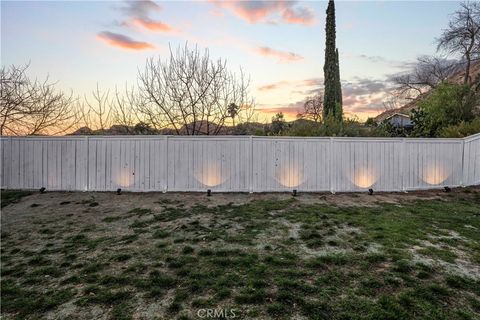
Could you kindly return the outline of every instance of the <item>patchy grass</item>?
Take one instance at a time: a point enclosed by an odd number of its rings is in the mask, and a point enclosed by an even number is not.
[[[198,309],[233,311],[238,319],[478,319],[480,315],[480,190],[473,188],[423,200],[418,198],[405,201],[398,195],[380,195],[376,202],[363,206],[361,201],[372,201],[376,196],[355,195],[356,206],[343,206],[328,202],[327,197],[290,196],[268,194],[236,202],[238,195],[218,195],[208,198],[185,194],[169,200],[163,194],[145,195],[126,194],[109,200],[108,194],[100,193],[87,198],[81,193],[75,194],[49,193],[50,205],[44,199],[34,213],[16,210],[16,202],[29,201],[29,207],[41,200],[9,196],[14,201],[5,207],[3,214],[1,277],[2,319],[68,318],[155,319],[196,319]],[[224,197],[224,202],[215,203],[215,199]]]
[[[0,193],[1,199],[1,208],[3,208],[11,204],[19,202],[22,197],[28,196],[32,194],[32,192],[26,191],[6,191],[2,190]]]

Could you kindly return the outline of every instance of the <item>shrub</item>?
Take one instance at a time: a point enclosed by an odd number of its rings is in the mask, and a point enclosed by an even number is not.
[[[451,125],[445,128],[440,131],[440,136],[447,138],[460,138],[475,134],[480,133],[480,117],[468,122],[463,121],[457,125]]]
[[[426,99],[418,103],[418,110],[412,110],[412,119],[415,126],[413,134],[417,136],[433,137],[437,136],[442,129],[451,125],[456,125],[463,121],[469,121],[473,119],[473,110],[477,102],[477,98],[475,94],[468,85],[460,85],[443,83],[433,90]]]

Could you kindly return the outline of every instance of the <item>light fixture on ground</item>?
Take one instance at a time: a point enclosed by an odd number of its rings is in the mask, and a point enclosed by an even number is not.
[[[292,194],[292,196],[296,197],[297,195],[297,190],[295,189],[293,189]]]
[[[371,188],[369,190],[368,188],[368,193],[369,195],[373,195],[374,190]]]
[[[121,193],[122,189],[120,188],[118,188],[116,192],[118,194],[116,195],[121,195]]]
[[[445,186],[444,189],[444,191],[448,193],[449,192],[451,192],[451,188],[447,186]]]
[[[207,192],[207,196],[211,196],[212,195],[211,190],[212,189],[208,189]]]
[[[39,191],[41,192],[39,193],[45,193],[46,189],[45,187],[41,187]]]

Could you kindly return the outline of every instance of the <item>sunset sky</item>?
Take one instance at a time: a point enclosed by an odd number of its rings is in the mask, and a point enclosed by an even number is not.
[[[231,70],[243,69],[251,78],[251,91],[261,112],[260,121],[269,120],[274,113],[282,111],[292,120],[298,112],[303,99],[317,91],[323,82],[324,32],[326,1],[305,2],[189,1],[164,2],[70,1],[47,2],[1,1],[1,65],[21,65],[30,62],[30,76],[41,78],[49,75],[51,79],[58,80],[61,87],[82,96],[95,88],[97,83],[103,90],[135,83],[137,71],[149,56],[168,57],[168,47],[186,43],[209,49],[212,56],[226,58]],[[390,86],[386,79],[391,75],[408,69],[417,56],[435,53],[435,39],[447,25],[450,14],[458,8],[459,2],[353,1],[336,1],[337,43],[340,54],[340,67],[344,98],[344,109],[348,116],[355,114],[362,120],[383,110],[383,101]]]

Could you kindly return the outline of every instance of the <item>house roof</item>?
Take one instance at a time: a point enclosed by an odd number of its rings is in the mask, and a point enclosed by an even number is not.
[[[403,106],[399,108],[388,110],[385,111],[375,117],[374,120],[378,123],[379,123],[391,117],[396,114],[409,115],[412,110],[416,108],[418,103],[426,98],[429,94],[429,92],[426,92],[421,94],[414,99]]]
[[[398,116],[410,119],[411,118],[410,115],[399,113],[395,113],[391,115],[384,119],[387,120],[395,116]]]

